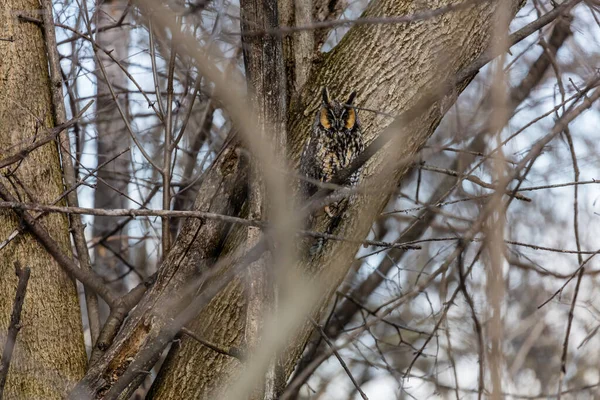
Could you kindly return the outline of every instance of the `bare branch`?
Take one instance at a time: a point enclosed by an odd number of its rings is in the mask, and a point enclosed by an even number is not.
[[[2,399],[7,376],[12,355],[16,340],[17,335],[21,327],[20,323],[21,313],[25,298],[28,283],[31,271],[29,267],[21,268],[17,261],[15,264],[15,268],[18,279],[18,283],[9,324],[8,332],[1,357],[0,370],[0,399]]]

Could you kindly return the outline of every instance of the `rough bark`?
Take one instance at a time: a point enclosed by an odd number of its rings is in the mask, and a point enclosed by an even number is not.
[[[315,30],[306,30],[294,35],[286,35],[282,37],[284,52],[284,60],[286,72],[287,99],[289,103],[291,97],[297,94],[302,88],[306,82],[313,66],[313,62],[319,58],[321,54],[320,50],[331,28],[322,28]],[[344,0],[278,0],[279,20],[280,26],[292,27],[307,26],[315,22],[323,22],[335,20],[340,16],[346,5]]]
[[[68,91],[69,87],[63,77],[57,45],[52,0],[43,0],[43,6],[44,14],[42,18],[50,73],[52,100],[54,111],[55,124],[60,125],[67,121],[67,117],[63,91],[63,81]],[[59,150],[64,182],[66,187],[75,188],[78,174],[74,165],[78,159],[78,155],[73,156],[68,129],[59,135]],[[82,222],[81,216],[69,215],[69,222],[71,230],[79,264],[82,269],[91,271],[92,267],[84,231],[85,227]],[[96,341],[100,330],[99,301],[97,295],[90,290],[85,290],[84,294],[90,335],[92,344]],[[77,191],[72,189],[67,195],[66,199],[69,206],[79,206]],[[76,123],[74,137],[79,135]],[[74,103],[72,92],[69,97],[70,101]],[[72,112],[76,109],[73,103]]]
[[[18,336],[4,393],[4,399],[41,398],[64,398],[85,371],[86,360],[80,311],[75,284],[29,233],[21,233],[0,251],[0,264],[2,268],[0,275],[0,332],[6,332],[17,282],[13,269],[13,262],[17,261],[32,269],[21,320],[21,329]],[[54,124],[47,59],[41,26],[27,22],[21,22],[16,18],[19,13],[38,18],[39,2],[27,0],[3,0],[0,4],[0,26],[4,27],[3,36],[12,37],[13,41],[0,42],[0,136],[0,149],[7,149],[13,146],[25,146],[33,141],[37,132]],[[23,200],[48,204],[54,201],[64,190],[56,142],[50,142],[34,151],[22,162],[2,170],[0,179],[6,184],[15,183],[11,190]],[[64,253],[71,255],[68,219],[63,215],[53,214],[40,218],[41,223],[61,247]],[[11,210],[0,211],[0,237],[4,240],[20,225],[20,221]],[[4,345],[4,337],[0,342]]]
[[[418,94],[435,86],[468,65],[488,47],[491,28],[490,20],[496,8],[496,3],[486,2],[469,8],[409,24],[355,26],[333,51],[324,56],[322,62],[315,66],[298,100],[291,105],[289,114],[288,155],[296,161],[308,134],[319,99],[319,89],[326,84],[335,96],[346,94],[354,89],[358,91],[357,105],[394,114],[411,107],[418,99]],[[364,182],[379,182],[378,187],[369,189],[376,197],[360,195],[340,225],[338,233],[352,239],[363,239],[373,220],[385,205],[392,191],[406,173],[411,159],[424,145],[454,98],[450,98],[443,107],[438,104],[423,112],[421,117],[402,130],[402,135],[374,157],[364,170]],[[192,358],[186,358],[185,374],[167,374],[162,385],[171,388],[169,395],[156,394],[161,398],[207,398],[239,376],[238,361],[197,344]],[[243,305],[239,288],[231,284],[204,308],[194,323],[202,329],[199,336],[226,347],[239,344],[244,321]],[[105,379],[116,373],[115,381],[123,371],[114,369],[127,367],[126,359],[151,340],[158,324],[148,319],[142,320],[137,310],[118,340],[99,363],[91,369],[86,378],[93,391],[100,389],[98,378]],[[356,243],[328,241],[323,256],[304,267],[322,292],[315,311],[315,320],[346,273],[357,249]],[[382,0],[373,3],[362,16],[393,16],[410,14],[418,10],[412,1]],[[286,359],[286,373],[290,374],[313,328],[306,325],[290,342]],[[387,117],[361,112],[366,140],[371,140],[389,124]],[[170,254],[160,273],[176,281],[189,279],[190,275]],[[430,0],[419,5],[427,9],[438,8],[455,1]],[[205,242],[190,243],[190,251],[206,252]],[[521,1],[504,2],[513,16]],[[199,194],[208,202],[211,194],[201,189]],[[154,303],[161,294],[151,293],[146,296]],[[187,259],[203,266],[207,264],[198,258]],[[397,164],[387,165],[387,159],[395,160]],[[202,206],[203,199],[199,198],[195,207]],[[455,90],[459,92],[465,87],[464,82]],[[171,296],[176,286],[169,283]],[[217,165],[222,165],[223,159],[217,159]]]
[[[97,51],[98,62],[102,62],[106,70],[106,79],[97,67],[97,90],[96,113],[98,118],[97,127],[97,144],[98,164],[104,163],[128,147],[130,142],[126,126],[110,93],[109,84],[117,91],[126,90],[128,81],[125,72],[103,51]],[[98,179],[94,196],[94,207],[104,209],[127,208],[128,200],[125,196],[130,179],[131,152],[126,152],[98,171]],[[122,229],[94,248],[94,266],[96,271],[112,280],[126,273],[129,268],[106,247],[109,247],[127,259],[128,253],[127,229]],[[111,51],[111,56],[123,63],[127,58],[129,46],[129,30],[126,26],[108,30],[100,30],[96,36],[97,44],[102,48]],[[127,6],[127,1],[118,0],[99,1],[99,9],[97,15],[97,24],[98,28],[115,24],[121,17]],[[117,222],[113,217],[94,217],[93,238],[102,237],[113,228]],[[112,286],[120,292],[127,290],[121,279]],[[127,106],[126,95],[120,95],[119,102],[124,110]],[[104,319],[109,311],[103,308]]]
[[[273,150],[280,162],[284,160],[286,145],[286,115],[287,107],[286,78],[281,37],[275,36],[257,38],[242,35],[243,56],[250,102],[253,106],[260,131],[266,143],[270,143]],[[246,319],[244,330],[244,344],[248,352],[256,350],[264,340],[265,319],[274,312],[277,306],[277,291],[274,277],[273,262],[273,254],[267,253],[247,267],[245,278]],[[273,207],[274,202],[269,193],[273,193],[274,188],[267,188],[259,160],[260,154],[252,154],[248,197],[248,218],[255,220],[282,220],[285,216],[283,201]],[[257,28],[264,29],[272,29],[278,27],[278,0],[241,0],[240,4],[241,30],[243,34]],[[272,360],[264,379],[257,382],[249,399],[256,400],[275,400],[285,383],[279,371],[277,360]],[[246,246],[250,249],[258,244],[263,233],[259,227],[248,227]],[[186,367],[180,363],[179,369]]]

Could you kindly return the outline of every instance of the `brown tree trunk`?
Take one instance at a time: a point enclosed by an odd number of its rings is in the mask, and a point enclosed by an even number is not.
[[[330,318],[325,330],[326,334],[331,340],[335,340],[360,311],[359,304],[365,304],[370,296],[394,267],[400,263],[408,251],[401,248],[394,248],[389,250],[376,269],[359,285],[348,293],[348,297],[341,300],[333,312],[336,317]],[[532,64],[528,74],[519,85],[512,89],[510,94],[507,115],[512,115],[515,109],[528,98],[531,92],[541,81],[551,64],[550,56],[554,57],[567,38],[571,35],[570,20],[566,18],[558,20],[548,41],[547,52],[542,53],[536,62]],[[483,153],[488,139],[488,130],[481,130],[473,139],[466,149],[473,154],[462,154],[456,157],[449,170],[457,171],[461,177],[476,159],[474,154]],[[416,217],[414,222],[401,233],[398,242],[410,242],[421,238],[438,214],[432,210],[425,210]],[[453,176],[447,176],[439,183],[426,204],[435,205],[443,202],[461,180]],[[319,334],[315,334],[303,356],[300,368],[295,371],[296,375],[311,361],[315,358],[317,351],[322,351],[326,348]],[[315,347],[320,345],[319,350]],[[379,236],[384,237],[385,233]]]
[[[80,312],[75,284],[29,233],[22,232],[0,249],[0,347],[4,344],[17,282],[13,262],[32,268],[21,317],[21,327],[11,361],[7,383],[4,393],[4,399],[42,398],[47,399],[63,399],[85,372],[86,361]],[[41,27],[32,23],[19,21],[18,14],[39,18],[39,2],[28,0],[1,0],[0,5],[0,24],[3,28],[2,36],[13,40],[0,42],[0,159],[35,140],[35,135],[54,125],[47,57]],[[32,152],[22,161],[0,171],[0,179],[21,201],[52,204],[65,189],[63,183],[57,146],[55,142],[50,142]],[[65,215],[52,214],[40,218],[41,223],[66,254],[71,254],[68,220]],[[0,238],[6,239],[19,228],[20,222],[12,210],[1,210],[0,215]]]
[[[419,94],[435,87],[462,70],[487,49],[492,28],[492,19],[498,6],[492,2],[486,2],[435,17],[406,24],[359,25],[351,29],[338,46],[313,67],[306,84],[290,107],[287,148],[289,157],[297,161],[313,122],[313,113],[320,101],[319,92],[322,86],[328,86],[335,97],[341,97],[353,90],[358,90],[357,106],[379,110],[394,115],[413,106],[419,98]],[[374,218],[381,212],[393,190],[404,176],[412,159],[425,144],[454,98],[450,96],[441,104],[436,104],[425,110],[388,146],[373,157],[362,175],[369,193],[363,194],[352,204],[337,233],[347,238],[360,240],[365,237]],[[242,371],[239,360],[216,352],[193,340],[184,338],[179,352],[171,352],[170,369],[162,378],[155,396],[162,399],[189,398],[210,398],[235,381]],[[146,364],[130,363],[129,357],[152,348],[150,344],[167,322],[155,317],[142,307],[138,307],[133,317],[101,360],[88,373],[83,383],[97,393],[113,387],[125,369],[143,368]],[[168,295],[173,296],[185,281],[195,277],[190,264],[206,266],[206,256],[213,254],[198,232],[202,224],[189,219],[178,239],[178,243],[163,264],[156,286],[147,295],[142,305],[147,305]],[[226,348],[241,343],[245,318],[240,282],[231,284],[211,300],[196,319],[200,337]],[[328,241],[322,256],[302,266],[320,291],[313,318],[318,320],[329,299],[346,273],[357,250],[357,243]],[[381,0],[372,3],[362,17],[410,15],[418,10],[413,1]],[[306,324],[289,342],[285,363],[286,375],[290,374],[312,330],[312,325]],[[379,135],[390,122],[384,115],[361,112],[360,116],[367,142]],[[207,182],[194,208],[204,210],[217,204],[213,196],[221,197],[224,186],[215,190],[214,183]],[[446,0],[431,0],[419,4],[419,9],[435,9],[454,3]],[[213,174],[232,171],[221,156],[215,163]],[[513,0],[501,3],[514,15],[523,1]],[[232,239],[234,249],[245,245],[245,235]],[[458,94],[467,84],[463,82],[455,89]]]

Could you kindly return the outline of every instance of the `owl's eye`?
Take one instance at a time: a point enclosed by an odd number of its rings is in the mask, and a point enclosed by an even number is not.
[[[347,114],[345,118],[345,125],[346,129],[352,129],[356,123],[356,111],[351,108],[347,110]]]
[[[320,114],[319,120],[321,125],[326,129],[330,129],[333,118],[331,118],[331,114],[327,109],[323,108],[322,107]]]

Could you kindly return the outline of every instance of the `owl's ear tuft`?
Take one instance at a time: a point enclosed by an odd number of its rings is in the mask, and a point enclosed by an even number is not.
[[[322,97],[323,105],[330,107],[330,101],[329,92],[327,88],[328,87],[323,87],[322,92]]]
[[[356,91],[352,91],[350,94],[348,99],[346,103],[348,105],[352,105],[353,102],[357,94],[357,92]]]

